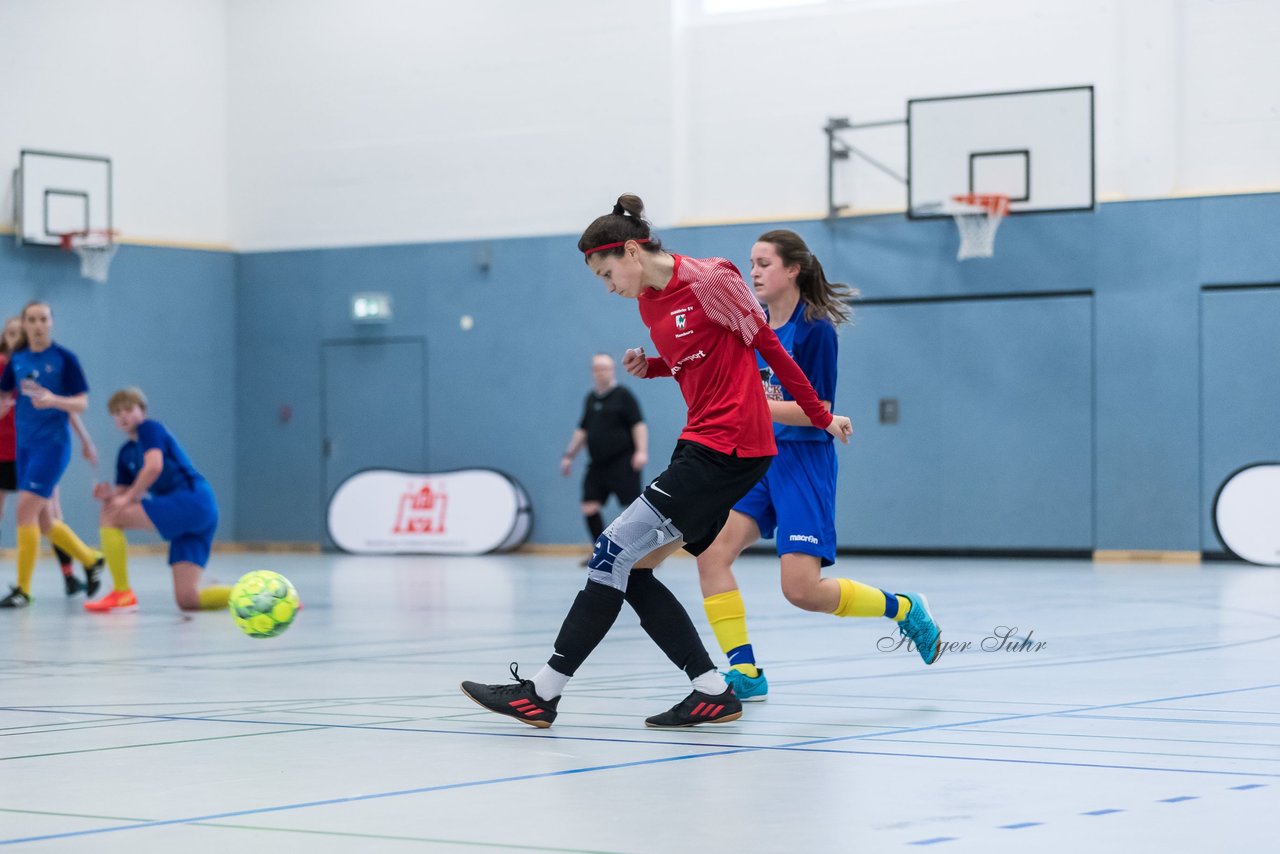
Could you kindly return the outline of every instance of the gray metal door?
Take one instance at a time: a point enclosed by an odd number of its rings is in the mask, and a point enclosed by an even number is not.
[[[376,468],[424,472],[427,460],[426,448],[425,343],[421,338],[399,338],[374,341],[329,341],[322,343],[323,407],[323,460],[325,508],[331,495],[346,478],[361,470]],[[326,546],[332,546],[325,533]]]

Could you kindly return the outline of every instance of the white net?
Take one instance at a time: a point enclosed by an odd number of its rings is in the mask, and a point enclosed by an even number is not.
[[[64,240],[80,259],[80,270],[82,277],[101,283],[108,281],[110,265],[118,247],[114,241],[110,232],[92,232],[88,233],[65,235]]]
[[[955,221],[960,237],[960,245],[957,255],[958,260],[993,257],[994,253],[994,243],[997,230],[1008,209],[1008,198],[1003,196],[961,196],[955,198],[946,208]]]

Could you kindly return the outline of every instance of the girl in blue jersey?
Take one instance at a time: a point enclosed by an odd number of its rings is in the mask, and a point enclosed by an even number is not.
[[[814,427],[761,361],[761,366],[779,453],[769,471],[735,507],[713,545],[697,557],[706,614],[732,669],[725,675],[740,700],[764,700],[768,683],[756,663],[746,630],[745,609],[732,568],[733,561],[758,538],[776,536],[784,596],[798,608],[845,617],[887,617],[898,621],[904,635],[911,639],[928,665],[937,659],[939,635],[923,596],[915,593],[893,594],[849,579],[823,577],[822,569],[835,563],[834,515],[837,463],[830,435]],[[769,323],[829,410],[834,399],[837,369],[837,325],[850,319],[847,302],[858,293],[849,287],[827,282],[823,269],[799,235],[786,229],[764,233],[752,247],[751,270],[756,297],[766,306]]]
[[[16,485],[19,492],[17,512],[18,530],[18,582],[0,602],[3,608],[25,607],[31,603],[31,583],[38,552],[41,531],[57,546],[95,573],[103,557],[83,543],[70,527],[53,516],[50,499],[71,458],[70,416],[86,410],[88,386],[76,355],[52,341],[53,316],[49,304],[33,300],[20,313],[28,345],[14,353],[0,375],[0,417],[16,406]]]
[[[168,542],[176,603],[183,610],[216,609],[226,607],[231,587],[222,586],[199,587],[200,574],[207,563],[218,521],[218,508],[211,486],[192,464],[184,450],[160,422],[148,417],[146,397],[139,388],[128,388],[113,393],[107,406],[118,428],[129,437],[118,453],[116,484],[96,483],[93,496],[103,502],[100,517],[101,541],[115,589],[99,600],[85,603],[85,609],[92,612],[135,609],[138,601],[128,583],[126,529],[155,530]]]

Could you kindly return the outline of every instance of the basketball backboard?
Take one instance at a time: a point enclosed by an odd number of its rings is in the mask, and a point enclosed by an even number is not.
[[[994,194],[1009,196],[1009,214],[1090,210],[1095,206],[1094,123],[1093,86],[914,99],[908,102],[908,148],[907,155],[908,217],[929,218],[948,215],[939,207],[957,195]]]
[[[19,244],[60,246],[62,233],[107,230],[112,229],[112,179],[110,158],[32,150],[23,150],[14,176],[15,234]]]

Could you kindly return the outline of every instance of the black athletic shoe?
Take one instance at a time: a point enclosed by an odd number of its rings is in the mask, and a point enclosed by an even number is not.
[[[666,712],[647,718],[645,722],[646,726],[652,728],[677,728],[688,727],[706,723],[718,723],[736,720],[741,717],[743,709],[741,702],[731,688],[726,688],[725,692],[717,695],[711,695],[695,690],[681,702]]]
[[[63,575],[65,592],[67,596],[73,596],[85,590],[85,584],[72,574]]]
[[[532,681],[520,678],[517,665],[514,661],[509,667],[515,684],[490,685],[469,681],[461,682],[461,691],[478,704],[494,712],[508,716],[535,727],[542,728],[550,727],[557,714],[558,697],[548,701],[536,695]]]
[[[19,587],[13,585],[9,594],[0,600],[0,608],[24,608],[31,604],[32,598]]]
[[[85,574],[86,578],[84,587],[89,598],[93,598],[98,591],[101,585],[101,576],[105,563],[104,557],[100,554],[94,564],[85,566]],[[68,590],[68,595],[71,595],[70,590]]]

